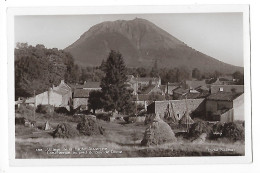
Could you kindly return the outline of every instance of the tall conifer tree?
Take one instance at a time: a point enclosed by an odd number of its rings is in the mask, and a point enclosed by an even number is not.
[[[132,102],[132,91],[127,88],[126,83],[127,79],[126,72],[126,68],[122,55],[118,52],[111,50],[109,54],[108,59],[106,60],[102,70],[104,71],[105,75],[101,81],[101,85],[103,96],[102,101],[104,105],[104,109],[107,111],[111,111],[113,112],[117,111],[123,113],[130,113],[134,110],[134,106]]]

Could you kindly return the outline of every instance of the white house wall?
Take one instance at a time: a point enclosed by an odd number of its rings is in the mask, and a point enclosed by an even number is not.
[[[244,121],[244,94],[241,95],[237,98],[234,100],[233,105],[234,109],[233,107],[234,111],[234,120],[240,120]]]
[[[48,105],[48,104],[52,105],[56,107],[59,107],[62,103],[62,95],[59,94],[52,91],[46,91],[46,92],[36,95],[36,106],[41,105]]]

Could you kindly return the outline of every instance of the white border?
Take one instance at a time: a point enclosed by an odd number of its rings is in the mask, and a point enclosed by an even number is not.
[[[10,166],[36,166],[49,165],[53,166],[62,165],[122,165],[134,164],[138,165],[173,164],[198,164],[233,163],[248,163],[252,162],[251,123],[251,110],[250,61],[250,52],[249,17],[249,5],[185,5],[187,6],[179,5],[177,6],[103,6],[95,7],[97,6],[87,7],[48,7],[44,8],[40,7],[26,8],[9,8],[7,12],[7,22],[8,40],[7,44],[8,52],[8,87],[9,133],[9,142]],[[73,159],[15,159],[15,150],[14,115],[14,87],[14,76],[14,57],[13,53],[14,47],[14,15],[51,15],[96,14],[123,14],[168,13],[214,13],[233,12],[243,12],[244,30],[244,58],[245,80],[245,131],[246,135],[245,150],[245,156],[238,156],[196,157],[175,157],[145,158],[99,158]]]

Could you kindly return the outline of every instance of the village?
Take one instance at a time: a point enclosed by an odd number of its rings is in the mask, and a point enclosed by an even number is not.
[[[15,120],[16,158],[44,158],[129,157],[169,157],[192,156],[240,156],[245,154],[244,76],[243,66],[236,66],[219,61],[198,51],[172,36],[147,20],[136,18],[128,21],[121,21],[105,22],[95,25],[70,46],[64,49],[48,48],[41,44],[34,46],[24,43],[17,43],[15,50]],[[229,151],[213,152],[216,148],[225,148]],[[102,151],[93,154],[92,147]],[[138,42],[143,39],[142,43],[141,50]],[[82,148],[90,148],[92,151],[87,150],[81,151]],[[96,38],[92,40],[91,34]],[[115,37],[114,32],[118,33]]]
[[[220,77],[208,83],[207,80],[186,80],[185,83],[168,83],[162,86],[160,78],[149,78],[135,77],[132,75],[127,75],[127,86],[133,90],[134,101],[136,105],[140,106],[149,114],[158,114],[162,117],[169,108],[169,104],[172,108],[177,120],[181,120],[187,110],[192,117],[193,118],[200,118],[207,121],[232,122],[238,120],[244,121],[244,116],[243,112],[244,104],[243,100],[244,86],[234,84],[235,79],[230,76],[226,76]],[[85,82],[82,84],[70,85],[61,80],[60,85],[49,88],[49,90],[24,100],[17,100],[16,104],[18,108],[22,103],[34,107],[41,105],[52,105],[53,107],[64,108],[69,112],[71,108],[74,110],[78,110],[77,113],[88,110],[88,105],[89,93],[93,91],[101,90],[100,82]]]
[[[16,102],[16,130],[18,158],[39,157],[56,158],[58,155],[47,155],[28,151],[32,156],[25,155],[18,151],[29,144],[32,148],[32,143],[24,140],[29,139],[41,140],[54,137],[65,138],[67,142],[64,141],[62,145],[78,146],[73,139],[79,135],[75,129],[83,131],[87,138],[76,139],[81,142],[80,146],[86,146],[86,139],[89,147],[108,147],[113,140],[112,150],[109,156],[101,152],[98,157],[113,157],[140,156],[140,151],[144,152],[141,156],[157,156],[157,152],[153,153],[144,148],[145,146],[154,151],[149,147],[155,145],[160,148],[160,146],[169,145],[162,155],[167,156],[180,156],[167,151],[170,148],[180,146],[185,148],[178,148],[175,150],[181,150],[182,155],[192,155],[197,152],[200,153],[201,149],[195,151],[202,146],[208,147],[208,151],[213,150],[212,147],[229,145],[236,148],[234,153],[221,153],[207,152],[206,155],[243,155],[244,149],[240,142],[234,146],[233,141],[241,141],[241,138],[232,138],[231,142],[220,143],[216,140],[221,133],[223,128],[225,124],[229,124],[227,127],[230,128],[230,124],[237,122],[242,125],[244,121],[244,86],[235,84],[237,79],[235,79],[231,76],[222,76],[216,79],[202,80],[187,80],[183,83],[168,83],[162,86],[160,77],[156,78],[142,77],[136,77],[132,75],[127,75],[126,86],[132,91],[133,101],[136,108],[134,112],[130,115],[125,115],[121,113],[115,113],[107,112],[102,109],[92,110],[89,107],[89,101],[90,93],[94,91],[101,91],[100,82],[87,82],[71,85],[62,80],[58,86],[52,86],[49,90],[29,98],[23,99],[19,98]],[[19,111],[22,107],[26,107],[30,109],[30,116],[21,116],[24,112]],[[91,157],[88,155],[81,155],[73,157]],[[192,145],[195,150],[187,151]],[[34,147],[38,146],[44,140],[37,143]],[[57,145],[50,143],[51,147]],[[134,148],[128,149],[132,144]],[[213,129],[216,131],[211,135]],[[241,134],[240,130],[236,134]],[[198,127],[203,129],[197,130]],[[24,128],[28,129],[23,132]],[[211,130],[207,129],[211,126]],[[70,153],[67,157],[71,157]]]

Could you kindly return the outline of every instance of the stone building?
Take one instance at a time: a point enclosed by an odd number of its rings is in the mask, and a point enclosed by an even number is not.
[[[206,120],[211,121],[232,122],[236,120],[244,120],[244,95],[245,94],[241,93],[220,92],[212,94],[211,95],[207,97],[206,104]]]
[[[81,109],[86,110],[88,109],[88,104],[89,94],[91,91],[92,90],[80,89],[76,89],[75,91],[74,89],[73,98],[73,109],[76,109],[80,107]]]
[[[133,91],[133,95],[136,95],[138,92],[138,90],[142,90],[143,88],[148,86],[151,85],[160,87],[161,85],[161,80],[160,76],[159,78],[143,77],[135,77],[132,75],[127,75],[127,79],[126,83],[128,87],[130,87]]]
[[[180,120],[185,113],[188,109],[188,112],[192,114],[194,118],[195,117],[204,116],[205,114],[205,99],[185,99],[183,100],[171,100],[159,101],[155,101],[148,106],[147,109],[147,113],[152,114],[157,114],[162,117],[165,113],[169,104],[172,105],[172,109],[174,110],[175,115],[177,115],[177,116]]]
[[[35,106],[42,105],[51,105],[55,107],[65,107],[69,109],[70,103],[71,105],[72,93],[71,88],[63,81],[65,80],[61,80],[61,83],[57,86],[56,87],[54,86],[50,88],[49,89],[49,90],[42,93],[36,95],[35,98]],[[33,97],[26,100],[28,100],[28,101],[33,99]]]
[[[186,87],[186,88],[191,89],[195,89],[199,87],[206,86],[207,86],[206,81],[204,80],[187,80],[185,81]]]
[[[101,82],[93,82],[87,81],[89,82],[84,82],[84,84],[82,85],[76,85],[72,88],[74,88],[73,97],[73,109],[76,109],[80,107],[81,109],[86,110],[88,109],[88,104],[89,94],[92,90],[93,91],[101,90],[100,83]]]
[[[243,93],[244,91],[244,85],[214,85],[216,84],[210,86],[210,92],[213,94],[219,92],[228,92]]]

